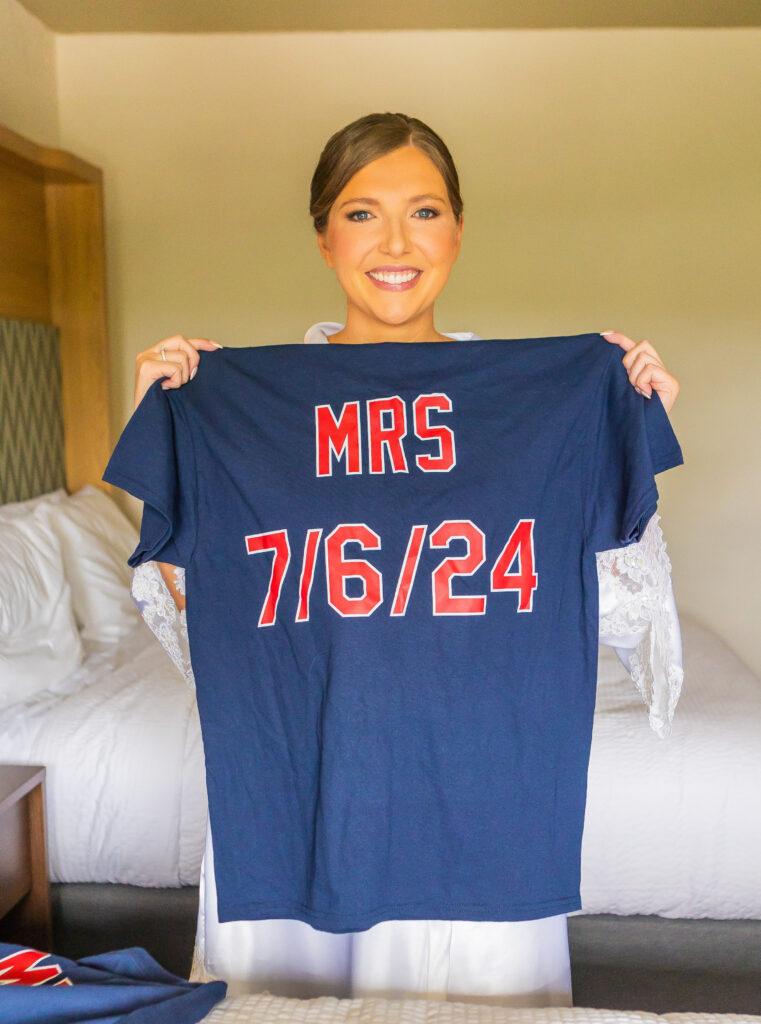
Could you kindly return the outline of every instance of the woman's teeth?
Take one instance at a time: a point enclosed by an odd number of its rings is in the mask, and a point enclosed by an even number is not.
[[[382,282],[392,284],[399,284],[409,282],[421,272],[417,270],[405,272],[368,272],[371,277]]]

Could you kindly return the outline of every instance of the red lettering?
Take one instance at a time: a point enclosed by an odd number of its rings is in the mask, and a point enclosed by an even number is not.
[[[332,453],[340,460],[346,453],[346,474],[361,474],[361,457],[359,407],[359,401],[345,402],[337,422],[330,405],[320,405],[315,407],[316,432],[316,472],[318,476],[332,476]]]
[[[405,404],[398,395],[385,398],[367,400],[368,436],[370,463],[370,473],[379,474],[385,472],[385,450],[389,453],[393,472],[409,472],[402,444],[402,440],[407,434]],[[384,426],[384,414],[391,414],[391,426]]]
[[[0,959],[0,986],[9,985],[40,986],[60,977],[62,973],[61,966],[55,963],[44,966],[37,966],[42,961],[48,958],[50,954],[31,949],[21,949]],[[62,977],[55,985],[71,986],[71,980]]]
[[[340,524],[325,539],[326,569],[328,604],[343,616],[369,616],[382,602],[382,578],[380,572],[365,559],[345,559],[344,546],[348,543],[358,543],[362,549],[381,549],[381,538],[365,524]],[[363,586],[363,595],[350,598],[345,591],[345,581],[351,577],[360,578]]]
[[[466,554],[462,557],[444,559],[432,573],[433,615],[480,615],[485,613],[486,595],[470,596],[458,596],[451,594],[451,579],[457,575],[473,575],[485,560],[485,535],[470,519],[463,521],[445,521],[433,531],[429,538],[430,545],[434,548],[448,547],[452,540],[465,539],[467,546]]]
[[[258,626],[266,626],[274,624],[281,591],[282,582],[290,560],[290,548],[286,529],[273,532],[245,536],[246,550],[250,554],[266,551],[274,551],[272,566],[268,590],[259,618]]]
[[[305,543],[303,561],[299,587],[299,603],[295,621],[309,621],[309,601],[314,575],[316,557],[322,529],[310,529],[307,533]]]
[[[455,464],[455,444],[453,430],[443,425],[431,426],[428,417],[432,409],[444,412],[452,412],[452,401],[446,394],[427,394],[418,396],[413,403],[414,417],[414,427],[416,436],[422,440],[437,440],[439,447],[439,455],[424,454],[416,456],[416,465],[422,470],[432,472],[448,472]]]
[[[538,585],[538,575],[535,571],[535,557],[533,533],[534,519],[520,519],[494,565],[491,572],[491,591],[510,590],[519,590],[518,612],[531,612],[534,592]],[[514,572],[508,572],[516,555],[518,559],[518,569]]]
[[[412,526],[412,528],[402,568],[399,577],[390,615],[396,616],[405,614],[410,594],[416,573],[427,526],[423,525]]]

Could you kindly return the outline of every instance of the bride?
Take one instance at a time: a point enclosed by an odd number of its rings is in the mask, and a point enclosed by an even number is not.
[[[385,920],[363,931],[339,934],[317,930],[305,922],[288,919],[218,922],[212,850],[209,830],[202,870],[193,979],[225,978],[231,995],[266,990],[283,996],[385,996],[468,1000],[513,1006],[571,1006],[571,982],[565,914],[524,921]],[[363,116],[334,134],[325,146],[312,179],[310,208],[320,252],[347,296],[345,322],[317,322],[305,332],[307,344],[371,344],[383,342],[471,341],[480,337],[472,332],[441,333],[434,327],[434,307],[460,251],[464,222],[457,172],[448,148],[434,131],[416,118],[388,113]],[[681,646],[668,559],[656,512],[637,543],[597,554],[601,642],[613,646],[649,705],[651,725],[660,734],[667,733],[681,683]],[[132,594],[143,616],[189,681],[193,680],[185,629],[184,569],[161,562],[145,562],[134,571]],[[136,359],[135,408],[156,379],[164,389],[183,387],[197,372],[200,352],[222,347],[212,340],[174,335],[143,350]],[[648,400],[660,401],[669,413],[680,387],[651,344],[606,331],[609,343],[620,346],[630,385]]]

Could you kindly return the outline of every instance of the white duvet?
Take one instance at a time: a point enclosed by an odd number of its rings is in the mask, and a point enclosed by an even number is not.
[[[661,741],[649,728],[647,711],[612,649],[601,647],[597,704],[590,765],[587,812],[582,855],[582,900],[584,913],[657,914],[668,917],[761,918],[761,682],[717,636],[688,616],[681,615],[685,678],[671,737]],[[0,761],[47,764],[47,807],[50,866],[52,881],[110,881],[152,886],[197,885],[205,834],[206,809],[202,747],[194,694],[142,619],[133,632],[113,645],[88,644],[89,658],[67,683],[68,694],[39,696],[0,715]]]
[[[113,644],[85,642],[88,654],[84,664],[67,679],[67,694],[43,695],[4,710],[0,716],[0,761],[46,764],[46,806],[50,875],[53,882],[118,882],[149,886],[197,885],[205,835],[206,809],[203,757],[195,695],[141,619],[130,634]]]
[[[582,904],[584,913],[655,914],[667,917],[761,918],[761,681],[714,632],[683,613],[680,617],[684,660],[684,682],[670,737],[661,741],[648,727],[646,711],[611,648],[600,648],[597,701],[589,774],[587,807],[582,854]]]

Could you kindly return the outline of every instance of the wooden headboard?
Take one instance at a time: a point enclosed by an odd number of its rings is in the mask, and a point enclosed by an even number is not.
[[[100,479],[111,451],[108,397],[108,346],[106,324],[102,183],[101,170],[69,153],[39,146],[0,125],[0,318],[56,327],[60,346],[60,400],[64,438],[65,487],[71,492],[88,483],[110,490]],[[35,431],[39,417],[32,416],[22,425],[25,431]],[[18,500],[35,495],[15,493],[4,500]]]

